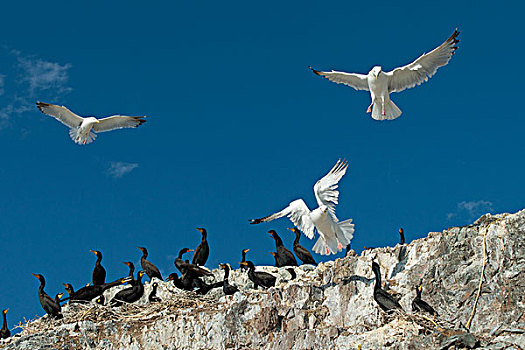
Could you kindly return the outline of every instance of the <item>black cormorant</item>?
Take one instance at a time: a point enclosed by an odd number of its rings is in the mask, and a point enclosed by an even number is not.
[[[142,278],[145,273],[144,271],[138,271],[136,281],[138,282],[133,286],[122,290],[117,293],[110,301],[110,305],[116,307],[121,306],[124,302],[128,303],[132,303],[137,301],[143,296],[144,292],[144,287],[142,283]]]
[[[10,337],[11,335],[10,331],[8,328],[6,315],[9,309],[5,309],[2,311],[3,317],[3,325],[1,329],[0,330],[0,339],[5,339]]]
[[[102,253],[99,251],[89,250],[97,256],[97,258],[94,269],[92,275],[92,281],[93,285],[101,285],[105,283],[106,274],[106,270],[104,268],[101,264],[102,257]]]
[[[184,248],[179,251],[179,256],[175,259],[174,263],[177,268],[183,275],[189,272],[193,276],[203,276],[212,275],[212,273],[205,269],[194,264],[190,264],[182,259],[182,255],[193,250],[188,248]]]
[[[294,256],[291,251],[284,247],[282,240],[275,230],[267,231],[275,241],[276,247],[276,261],[277,267],[292,266],[298,266],[297,262]]]
[[[208,258],[209,254],[209,246],[207,240],[207,233],[206,229],[202,228],[197,228],[197,230],[201,232],[202,236],[202,238],[201,242],[195,250],[192,260],[192,264],[197,265],[204,266]]]
[[[293,250],[295,254],[304,264],[308,264],[317,265],[317,264],[309,251],[305,248],[299,244],[299,242],[301,234],[300,230],[294,227],[295,228],[289,228],[287,229],[295,233],[295,239],[293,243]]]
[[[385,312],[389,312],[395,309],[403,310],[400,304],[388,293],[382,289],[381,284],[381,274],[379,265],[375,262],[372,262],[372,269],[375,275],[376,279],[374,287],[374,298],[377,303]]]
[[[203,295],[207,294],[211,289],[223,287],[224,283],[223,281],[216,282],[209,284],[206,283],[199,278],[194,278],[190,281],[192,281],[192,286],[196,288],[198,288],[194,291],[198,294]]]
[[[269,252],[269,254],[271,254],[274,258],[274,262],[275,260],[274,266],[279,267],[279,265],[277,257],[277,253],[275,252]],[[243,267],[242,264],[241,266]]]
[[[155,282],[152,285],[152,289],[148,297],[148,299],[150,303],[155,302],[159,302],[162,300],[157,296],[156,295],[158,284],[159,283]]]
[[[100,305],[104,305],[105,301],[105,299],[104,295],[100,295],[95,301],[95,303]]]
[[[246,255],[249,250],[250,252],[250,249],[243,249],[242,252],[242,258],[241,262],[245,262],[246,260]],[[241,270],[247,269],[246,266],[242,265],[241,266]]]
[[[223,292],[227,295],[232,295],[236,292],[238,292],[238,287],[233,285],[229,285],[229,278],[230,268],[228,264],[220,264],[220,266],[225,272],[223,283]]]
[[[402,245],[406,244],[405,243],[404,231],[403,228],[399,228],[400,240],[400,244]]]
[[[59,303],[60,305],[61,299],[64,293],[60,292],[61,293],[57,293],[55,297],[55,301],[58,305]]]
[[[241,265],[247,266],[249,270],[248,271],[248,276],[250,280],[254,283],[254,288],[257,289],[259,285],[267,288],[275,286],[276,281],[276,277],[266,272],[256,271],[253,262],[249,261],[244,261],[246,262],[241,262]]]
[[[416,297],[413,299],[412,304],[412,311],[414,312],[421,311],[426,312],[432,315],[437,315],[436,311],[427,303],[421,299],[422,288],[421,284],[419,287],[416,287]]]
[[[55,302],[55,300],[50,297],[44,290],[45,286],[45,277],[40,274],[31,274],[34,276],[40,281],[40,284],[38,292],[40,302],[43,309],[47,314],[54,318],[59,319],[63,317],[61,313],[61,306]]]
[[[135,269],[134,264],[131,262],[122,262],[129,267],[128,280],[129,278],[128,284],[133,285],[131,286],[135,285],[136,281],[134,277],[134,273]]]
[[[65,288],[69,295],[70,302],[87,302],[103,294],[104,291],[115,286],[117,286],[129,281],[129,278],[122,278],[115,281],[101,285],[92,285],[83,287],[76,291],[75,292],[72,285],[68,283],[63,284]]]
[[[185,289],[183,284],[182,281],[177,274],[178,273],[171,273],[168,277],[166,281],[173,281],[174,286],[180,289]]]
[[[150,277],[150,281],[153,277],[159,278],[157,279],[163,280],[160,272],[158,268],[153,264],[149,261],[147,260],[148,254],[148,250],[144,247],[138,247],[142,252],[143,254],[141,258],[141,264],[142,268],[146,274]]]

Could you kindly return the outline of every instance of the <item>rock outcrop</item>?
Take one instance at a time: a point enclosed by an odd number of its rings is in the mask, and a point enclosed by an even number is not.
[[[229,282],[238,285],[241,292],[225,297],[219,288],[202,297],[178,290],[171,283],[159,282],[157,294],[163,301],[159,303],[146,303],[151,286],[147,283],[145,297],[136,304],[113,309],[95,304],[64,306],[64,320],[37,319],[22,325],[22,332],[0,344],[6,349],[250,349],[452,349],[472,348],[495,349],[525,349],[525,210],[514,214],[484,215],[472,225],[451,228],[440,233],[432,233],[407,245],[366,250],[359,256],[352,252],[347,257],[314,266],[307,265],[297,268],[297,278],[291,281],[286,269],[259,267],[278,276],[277,287],[266,290],[253,290],[245,272],[233,270]],[[380,264],[384,283],[383,288],[400,297],[399,301],[406,312],[388,315],[381,311],[373,299],[373,275],[370,266],[373,259]],[[438,312],[440,316],[413,313],[411,304],[418,283],[423,285],[423,298]],[[214,270],[214,279],[222,279],[222,271]]]

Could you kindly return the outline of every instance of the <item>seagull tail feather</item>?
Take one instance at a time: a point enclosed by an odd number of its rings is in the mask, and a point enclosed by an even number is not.
[[[324,236],[320,236],[314,246],[313,246],[312,250],[318,254],[322,255],[326,255],[335,254],[338,252],[338,247],[340,244],[336,237],[335,236],[329,237],[326,240]]]
[[[376,99],[373,105],[372,114],[372,118],[376,120],[392,120],[398,118],[402,113],[400,109],[389,99],[385,103],[385,113],[383,116],[382,109],[380,99]]]
[[[94,133],[90,131],[87,137],[83,137],[80,132],[80,128],[71,128],[69,131],[70,138],[76,143],[80,145],[83,145],[88,144],[92,142],[96,139],[97,135]]]

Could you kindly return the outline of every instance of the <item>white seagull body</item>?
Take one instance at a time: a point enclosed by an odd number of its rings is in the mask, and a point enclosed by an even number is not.
[[[145,116],[136,117],[116,115],[100,119],[93,117],[80,117],[65,107],[41,102],[35,103],[42,113],[53,117],[70,128],[69,135],[74,142],[81,145],[88,144],[94,141],[97,135],[94,132],[104,132],[122,128],[134,128],[146,122]]]
[[[437,69],[447,64],[453,55],[457,47],[459,31],[456,29],[452,35],[442,44],[432,51],[421,56],[413,62],[405,66],[397,68],[389,72],[384,72],[381,66],[375,66],[367,75],[355,73],[350,73],[335,71],[318,71],[310,67],[315,74],[324,77],[333,82],[347,85],[352,87],[357,90],[365,90],[370,91],[372,103],[368,108],[367,113],[372,112],[372,118],[378,120],[389,120],[397,118],[401,115],[401,111],[391,100],[389,94],[393,92],[400,92],[408,88],[412,88],[425,82],[436,73]]]
[[[337,189],[339,181],[346,172],[348,165],[346,161],[339,160],[328,174],[318,180],[314,187],[314,191],[319,207],[312,211],[310,210],[302,199],[298,199],[290,203],[288,207],[279,212],[263,218],[250,220],[252,224],[271,221],[286,216],[309,238],[313,239],[316,230],[320,236],[313,248],[313,251],[321,255],[335,254],[348,245],[353,237],[354,227],[351,219],[343,221],[339,221],[335,214],[335,206],[338,202],[339,191]]]

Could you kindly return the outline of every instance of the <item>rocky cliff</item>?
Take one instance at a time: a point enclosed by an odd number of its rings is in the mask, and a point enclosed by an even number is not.
[[[128,305],[114,309],[96,304],[64,306],[64,320],[38,319],[22,324],[22,333],[0,344],[5,349],[275,349],[449,349],[473,348],[494,349],[525,349],[525,210],[515,214],[485,215],[472,225],[451,228],[440,233],[432,233],[407,245],[366,250],[359,256],[352,252],[345,258],[313,266],[297,267],[297,279],[290,281],[290,275],[285,269],[258,267],[279,276],[276,287],[265,290],[253,290],[245,272],[234,270],[229,282],[239,286],[242,292],[226,297],[219,288],[204,297],[178,290],[170,283],[159,282],[160,303],[148,304],[145,297],[136,305]],[[381,311],[373,299],[373,274],[369,266],[374,259],[382,267],[383,288],[400,297],[400,302],[406,312],[388,315]],[[423,287],[423,298],[440,314],[436,317],[412,312],[411,302],[415,295],[415,288],[421,282]],[[222,279],[222,272],[214,271],[215,279]],[[151,288],[147,283],[145,296]]]

